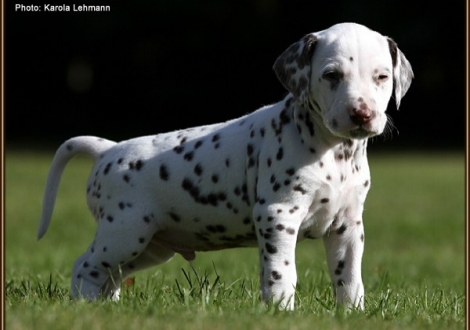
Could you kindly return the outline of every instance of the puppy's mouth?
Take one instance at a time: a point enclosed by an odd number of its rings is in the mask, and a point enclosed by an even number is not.
[[[357,128],[350,131],[349,132],[350,137],[355,139],[359,139],[368,138],[373,136],[377,134],[378,133],[374,132],[368,130],[361,126]]]
[[[330,131],[335,135],[343,138],[356,139],[363,139],[372,137],[377,135],[381,133],[374,130],[372,130],[368,129],[362,125],[360,125],[348,130],[339,131],[331,130]]]

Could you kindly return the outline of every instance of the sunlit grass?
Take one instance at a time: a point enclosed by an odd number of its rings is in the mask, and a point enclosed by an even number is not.
[[[343,329],[462,329],[464,321],[464,155],[447,154],[425,155],[383,155],[370,157],[372,184],[364,214],[366,241],[363,263],[363,277],[367,295],[365,311],[347,313],[335,307],[321,241],[306,241],[299,244],[297,251],[297,266],[299,278],[296,299],[296,312],[280,313],[275,306],[261,303],[259,299],[258,255],[256,249],[240,249],[198,254],[192,267],[179,255],[167,264],[136,274],[134,284],[125,289],[121,302],[102,301],[91,303],[69,300],[69,289],[72,263],[86,248],[93,238],[96,226],[87,209],[85,198],[86,179],[91,168],[91,160],[79,157],[71,162],[64,173],[50,229],[39,243],[36,238],[45,180],[52,153],[6,152],[6,162],[6,324],[8,329],[113,329],[117,328],[208,329],[304,329],[308,328]]]

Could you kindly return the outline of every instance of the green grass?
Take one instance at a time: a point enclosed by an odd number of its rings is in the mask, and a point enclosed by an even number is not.
[[[178,255],[169,263],[136,274],[134,284],[125,289],[120,302],[102,301],[95,302],[69,301],[69,289],[72,263],[86,248],[94,236],[95,224],[87,209],[85,198],[85,183],[92,162],[86,158],[76,158],[68,165],[62,180],[51,226],[46,236],[39,243],[36,238],[45,179],[52,154],[6,151],[6,224],[5,284],[6,328],[13,329],[286,329],[463,329],[465,325],[464,270],[465,229],[464,218],[464,154],[399,154],[370,156],[372,183],[364,214],[366,241],[363,263],[363,278],[366,291],[366,307],[364,312],[336,309],[330,285],[322,241],[305,241],[299,244],[297,251],[298,283],[295,312],[281,312],[272,304],[265,304],[259,301],[258,258],[256,249],[240,249],[198,254],[192,266]]]

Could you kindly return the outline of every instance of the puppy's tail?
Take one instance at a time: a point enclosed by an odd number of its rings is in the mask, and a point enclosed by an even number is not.
[[[84,154],[90,156],[95,160],[107,150],[116,144],[116,142],[92,136],[78,136],[68,140],[61,145],[56,152],[51,165],[48,176],[43,201],[43,206],[41,219],[38,231],[38,240],[42,238],[47,231],[50,223],[59,185],[62,174],[69,160],[78,154]]]

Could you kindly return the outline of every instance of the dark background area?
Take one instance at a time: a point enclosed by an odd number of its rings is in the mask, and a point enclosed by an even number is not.
[[[416,77],[398,112],[392,99],[388,111],[396,127],[391,138],[375,138],[371,148],[385,149],[463,149],[465,145],[465,93],[466,61],[465,1],[400,0],[334,1],[255,0],[251,1],[105,1],[61,3],[71,4],[111,5],[111,12],[102,13],[44,12],[15,12],[15,4],[27,2],[5,1],[5,135],[7,147],[17,145],[33,148],[54,147],[67,138],[78,135],[97,135],[117,140],[228,120],[253,111],[261,106],[280,101],[286,93],[272,71],[273,62],[289,45],[308,33],[322,30],[336,23],[349,21],[363,24],[395,40],[412,65]]]

